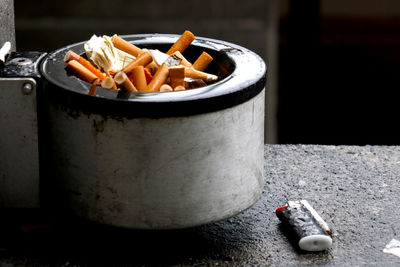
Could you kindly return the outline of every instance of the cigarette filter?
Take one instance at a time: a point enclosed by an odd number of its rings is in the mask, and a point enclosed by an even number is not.
[[[205,81],[210,82],[218,80],[218,76],[200,71],[196,70],[192,68],[185,67],[185,77],[188,77],[194,79],[201,79]]]
[[[169,70],[170,84],[172,88],[176,88],[178,86],[182,86],[183,88],[185,84],[184,82],[185,74],[185,70],[183,66],[179,66],[177,67],[173,67],[169,68]]]
[[[132,69],[133,86],[134,85],[137,89],[139,91],[144,91],[147,85],[146,77],[145,73],[144,68],[143,66],[137,66]]]
[[[277,217],[286,225],[291,228],[296,235],[300,249],[308,251],[321,251],[331,247],[332,243],[332,231],[325,222],[305,199],[300,201],[288,201],[287,205],[277,208],[276,213]]]
[[[170,55],[174,53],[176,51],[178,51],[182,53],[192,42],[195,38],[195,36],[191,32],[186,30],[180,37],[173,45],[168,51],[167,54]]]
[[[88,61],[71,50],[69,50],[66,54],[63,61],[68,62],[71,60],[75,60],[81,64],[91,72],[97,76],[100,80],[104,80],[106,77],[102,72],[95,67]]]
[[[126,74],[130,74],[133,68],[137,66],[145,66],[152,62],[154,60],[149,52],[145,52],[141,54],[134,60],[122,69]]]
[[[132,44],[118,36],[119,35],[113,35],[111,39],[114,46],[119,49],[127,53],[136,57],[138,56],[138,55],[141,51],[141,49]]]
[[[76,76],[85,81],[89,83],[93,83],[97,78],[97,76],[95,75],[82,65],[78,62],[75,60],[70,60],[67,64],[67,68],[68,68],[76,74]]]
[[[88,95],[93,96],[95,95],[96,91],[100,81],[101,80],[97,79],[92,83],[92,87],[91,85]]]
[[[153,77],[153,78],[144,91],[151,92],[159,91],[160,87],[166,82],[169,75],[169,69],[167,65],[165,64],[163,64],[157,71]]]
[[[122,71],[120,72],[119,72],[114,76],[115,82],[119,85],[124,89],[129,92],[136,92],[138,91],[129,79],[127,75]]]
[[[211,62],[212,62],[213,58],[207,53],[203,51],[201,55],[198,58],[193,64],[193,68],[200,71],[204,71]]]

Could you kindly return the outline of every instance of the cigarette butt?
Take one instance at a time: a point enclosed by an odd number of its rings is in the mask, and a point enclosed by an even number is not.
[[[175,55],[172,55],[168,57],[163,63],[167,65],[169,67],[173,67],[181,65],[182,59],[181,59]]]
[[[153,61],[152,62],[146,65],[145,68],[149,70],[147,71],[149,71],[151,75],[154,75],[158,69],[158,68],[157,64]]]
[[[183,91],[187,89],[183,86],[181,85],[180,85],[176,87],[175,86],[174,91]]]
[[[112,79],[111,75],[110,71],[111,72],[110,70],[106,70],[105,73],[106,73],[106,79],[108,80],[107,78],[110,78]],[[111,86],[111,83],[112,83],[112,88],[116,90],[117,88],[117,87],[114,80],[111,81],[111,82],[107,82],[105,83],[110,83]],[[110,87],[109,89],[111,89]],[[115,76],[115,73],[114,74]]]
[[[114,46],[119,49],[123,51],[136,57],[138,56],[138,55],[141,51],[141,49],[130,43],[117,35],[113,35],[111,39]]]
[[[180,53],[182,52],[176,51],[172,54],[174,55],[181,59],[182,61],[181,60],[181,65],[188,67],[190,67],[193,65]]]
[[[198,58],[193,64],[193,68],[200,71],[204,71],[207,67],[212,61],[213,59],[208,53],[204,52],[202,52],[202,53]]]
[[[145,91],[150,92],[154,92],[159,90],[162,84],[163,85],[165,83],[168,77],[169,73],[169,69],[167,65],[163,64],[157,71],[153,77],[152,81],[148,84],[145,90]]]
[[[185,77],[188,77],[194,79],[201,79],[208,82],[215,81],[218,79],[218,76],[200,71],[196,70],[195,69],[186,67],[185,70]]]
[[[139,91],[145,91],[147,85],[144,68],[143,66],[137,66],[133,68],[131,73],[133,80],[133,84],[137,89]]]
[[[185,70],[186,69],[182,66],[178,66],[176,67],[170,67],[169,70],[170,84],[172,88],[174,88],[178,86],[184,86]]]
[[[195,36],[191,32],[186,30],[180,37],[172,46],[168,51],[167,53],[168,55],[172,55],[175,51],[179,51],[182,53],[192,42],[195,38]]]
[[[133,68],[137,66],[145,66],[152,62],[153,59],[150,53],[149,52],[145,52],[140,55],[134,60],[121,70],[127,74],[130,74]]]
[[[160,92],[169,92],[173,91],[173,89],[170,85],[166,84],[163,84],[160,88]]]
[[[63,61],[68,62],[72,60],[75,60],[85,67],[86,68],[91,72],[97,76],[100,80],[102,80],[106,77],[100,70],[95,67],[88,61],[84,58],[75,53],[74,51],[70,50],[66,53],[66,54]]]
[[[101,87],[105,89],[117,89],[117,87],[116,87],[114,79],[110,77],[106,77],[105,79],[101,81]]]
[[[90,96],[94,96],[95,94],[100,81],[101,80],[97,79],[93,82],[88,94]]]
[[[119,71],[114,77],[116,83],[121,86],[121,87],[127,91],[132,92],[136,92],[138,91],[129,79],[126,74],[122,71]]]
[[[205,86],[207,85],[203,80],[199,79],[195,79],[187,78],[189,79],[185,79],[185,88],[188,89],[193,89]]]
[[[75,73],[76,76],[85,81],[89,83],[93,83],[97,78],[97,76],[95,75],[85,67],[81,64],[75,60],[70,60],[67,64],[67,66],[65,66],[71,70],[71,71]]]

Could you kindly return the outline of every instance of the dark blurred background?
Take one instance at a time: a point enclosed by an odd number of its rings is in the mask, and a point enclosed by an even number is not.
[[[226,40],[249,48],[264,58],[268,65],[268,79],[266,123],[266,142],[271,143],[348,144],[400,145],[400,130],[397,126],[399,113],[398,107],[400,76],[400,1],[396,0],[309,0],[305,1],[287,0],[201,0],[167,0],[79,0],[61,1],[39,0],[14,0],[17,50],[29,50],[50,51],[72,43],[89,39],[93,34],[101,35],[145,33],[181,33],[187,28],[196,35]]]

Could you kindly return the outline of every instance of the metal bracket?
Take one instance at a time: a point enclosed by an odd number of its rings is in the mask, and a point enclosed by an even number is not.
[[[0,173],[0,208],[39,208],[39,170],[38,147],[37,104],[37,84],[35,79],[27,77],[15,78],[0,78]]]

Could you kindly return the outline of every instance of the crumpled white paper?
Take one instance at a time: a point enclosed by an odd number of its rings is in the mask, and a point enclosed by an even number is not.
[[[385,247],[383,250],[384,253],[387,253],[392,254],[396,256],[400,257],[400,241],[396,240],[397,239],[392,239]]]
[[[103,37],[99,37],[94,34],[89,41],[84,44],[84,48],[87,56],[90,61],[100,69],[105,71],[107,70],[111,70],[116,72],[121,70],[125,66],[135,59],[135,57],[120,50],[114,47],[111,37],[104,35]]]

